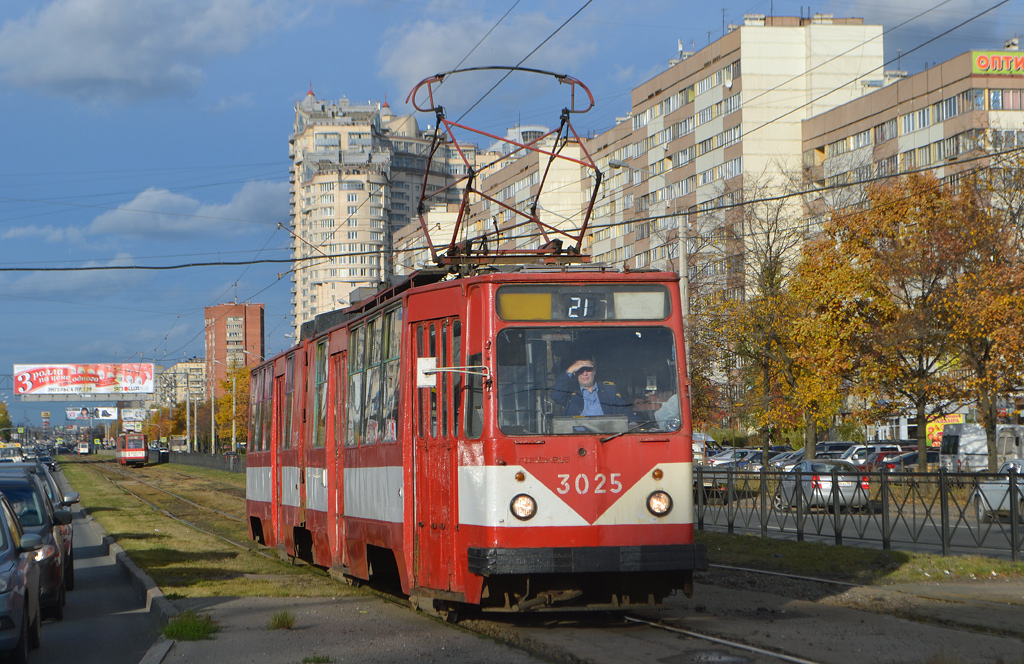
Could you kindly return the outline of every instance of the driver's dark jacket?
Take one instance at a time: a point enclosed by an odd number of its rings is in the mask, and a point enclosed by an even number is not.
[[[582,388],[574,377],[563,371],[559,373],[554,385],[551,390],[551,397],[555,403],[563,407],[562,416],[579,416],[583,413],[584,403]],[[614,415],[621,414],[628,415],[632,420],[635,416],[628,403],[623,399],[614,383],[609,381],[599,381],[597,385],[599,401],[605,415]]]

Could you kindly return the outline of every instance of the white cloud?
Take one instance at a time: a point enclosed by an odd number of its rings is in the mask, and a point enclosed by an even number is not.
[[[245,234],[287,220],[289,211],[288,183],[251,182],[245,184],[227,204],[204,204],[193,198],[161,189],[148,189],[115,210],[103,213],[94,219],[88,230],[93,234],[112,234],[124,236],[202,241],[216,236]]]
[[[82,242],[83,237],[81,230],[75,227],[59,227],[51,225],[38,226],[30,225],[12,228],[0,233],[0,239],[9,240],[39,239],[48,243],[63,243],[70,244]]]
[[[509,66],[517,64],[559,26],[564,19],[557,20],[539,13],[509,15],[476,49],[460,66],[460,61],[495,24],[500,14],[470,16],[463,14],[447,22],[423,20],[392,26],[383,36],[378,56],[381,63],[381,75],[393,81],[400,90],[407,91],[429,75],[461,68],[498,65]],[[572,73],[597,49],[591,41],[572,38],[574,25],[570,25],[525,61],[521,66],[560,73]],[[467,74],[450,77],[440,87],[435,85],[435,102],[453,109],[466,109],[480,98],[504,73],[499,71],[481,74]],[[549,91],[559,85],[552,79],[516,75],[508,80],[497,93],[488,98],[488,103],[525,101],[538,90]],[[425,108],[428,104],[424,88],[416,99]],[[563,96],[568,99],[566,88]]]
[[[110,100],[123,102],[193,91],[203,80],[203,66],[218,55],[239,53],[260,35],[276,28],[287,19],[286,0],[211,0],[204,2],[177,0],[55,0],[40,10],[0,25],[0,82],[13,86],[42,89],[54,95],[89,102]]]

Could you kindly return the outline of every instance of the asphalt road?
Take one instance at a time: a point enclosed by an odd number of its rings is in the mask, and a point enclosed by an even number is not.
[[[77,504],[73,507],[75,574],[75,590],[68,592],[64,619],[60,621],[47,620],[43,623],[41,648],[30,652],[29,662],[35,664],[137,664],[158,637],[158,624],[147,610],[139,592],[132,588],[102,542],[102,532]],[[61,485],[66,486],[61,473],[54,474]]]

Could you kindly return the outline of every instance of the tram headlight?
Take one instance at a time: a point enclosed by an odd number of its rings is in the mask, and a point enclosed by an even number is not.
[[[526,521],[533,517],[536,513],[537,505],[535,500],[530,496],[526,494],[518,494],[512,500],[510,504],[510,510],[516,518]]]
[[[664,491],[658,490],[649,495],[647,501],[647,508],[654,516],[661,517],[666,515],[672,510],[672,498]]]

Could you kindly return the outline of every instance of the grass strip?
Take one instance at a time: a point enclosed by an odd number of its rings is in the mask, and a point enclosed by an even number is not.
[[[952,556],[891,550],[884,550],[810,542],[795,542],[749,535],[735,535],[706,531],[696,531],[695,540],[707,544],[709,563],[824,578],[864,585],[881,585],[928,582],[960,582],[984,579],[1024,579],[1024,564],[982,556]]]
[[[134,498],[106,479],[88,464],[69,463],[62,466],[68,481],[81,495],[82,506],[156,583],[170,599],[225,596],[246,597],[331,597],[354,593],[352,589],[333,581],[324,571],[310,567],[297,567],[250,550],[243,550],[217,537],[198,531],[172,519]]]

